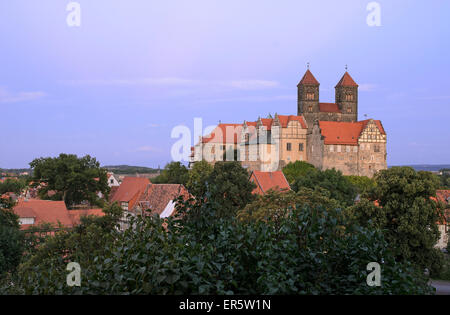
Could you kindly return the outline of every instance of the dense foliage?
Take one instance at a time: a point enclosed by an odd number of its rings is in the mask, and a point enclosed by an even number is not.
[[[33,170],[33,179],[36,183],[40,183],[39,195],[43,199],[61,200],[65,201],[67,207],[86,201],[90,202],[91,204],[102,205],[97,194],[100,192],[107,196],[109,192],[109,187],[107,181],[107,170],[100,168],[100,164],[95,158],[91,158],[89,155],[79,158],[75,155],[60,154],[57,158],[40,158],[33,160],[30,164]],[[48,193],[52,190],[55,194],[50,197]]]
[[[189,172],[189,178],[187,184],[187,188],[192,195],[198,198],[205,196],[208,188],[208,180],[214,168],[207,162],[202,160],[202,161],[195,163],[192,168]]]
[[[450,189],[450,169],[443,169],[439,171],[443,174],[439,176],[440,180],[440,188],[443,189]]]
[[[288,182],[291,184],[298,178],[304,176],[310,172],[315,171],[315,167],[311,164],[303,161],[297,161],[289,163],[282,170]]]
[[[324,189],[330,191],[330,197],[340,202],[344,206],[349,206],[353,204],[357,195],[357,190],[347,177],[343,176],[341,172],[334,169],[330,169],[322,171],[317,169],[313,169],[308,171],[303,175],[296,178],[294,182],[291,186],[293,190],[298,191],[302,187],[313,189]]]
[[[184,165],[179,162],[172,162],[168,163],[158,176],[151,179],[152,183],[159,184],[182,184],[186,186],[189,178],[189,173],[188,169]]]
[[[377,185],[369,194],[369,200],[362,200],[348,210],[358,223],[365,226],[382,229],[388,242],[395,253],[397,260],[407,260],[423,268],[427,268],[435,273],[439,273],[442,263],[442,254],[434,246],[440,237],[437,225],[442,219],[442,212],[434,198],[439,184],[435,176],[428,172],[421,171],[417,172],[409,167],[393,167],[387,170],[380,171],[375,177]]]
[[[374,178],[370,178],[366,176],[358,176],[353,175],[349,176],[345,176],[354,187],[359,195],[364,195],[368,193],[373,190],[376,186],[376,182]]]
[[[8,178],[2,183],[0,183],[0,195],[1,195],[7,192],[12,192],[16,194],[20,194],[22,191],[27,185],[27,181],[24,179],[12,179]]]
[[[11,209],[14,204],[10,200],[2,199],[0,197],[0,280],[4,275],[5,273],[14,271],[20,261],[23,248],[23,240],[19,225],[18,216],[14,214]]]
[[[213,170],[208,178],[207,198],[209,202],[214,208],[219,217],[234,216],[238,210],[242,209],[250,202],[254,200],[254,196],[252,192],[256,186],[255,184],[249,181],[249,175],[246,169],[243,168],[239,162],[233,161],[215,163]]]
[[[156,217],[138,218],[131,223],[134,227],[120,233],[112,229],[101,250],[96,251],[94,260],[83,258],[89,249],[76,246],[64,245],[53,252],[51,245],[45,244],[32,263],[22,267],[14,285],[2,289],[9,293],[46,294],[359,294],[424,294],[432,292],[425,278],[408,264],[396,262],[381,233],[346,223],[340,211],[328,211],[321,207],[293,208],[287,217],[277,223],[258,221],[242,222],[232,217],[220,218],[214,211],[214,207],[207,203],[197,204],[193,217],[184,211],[193,205],[182,205],[178,208],[181,218],[163,221]],[[82,282],[80,287],[67,287],[65,280],[68,273],[65,269],[68,259],[58,250],[65,246],[69,249],[70,259],[82,259]],[[382,267],[382,286],[372,288],[365,283],[368,273],[366,267],[369,262],[379,262]],[[76,231],[64,239],[79,236]]]

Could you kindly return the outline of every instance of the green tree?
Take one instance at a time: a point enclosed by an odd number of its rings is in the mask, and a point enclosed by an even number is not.
[[[303,161],[294,161],[296,162],[291,162],[285,166],[282,170],[286,178],[290,184],[294,183],[295,180],[300,177],[304,176],[310,172],[314,171],[315,167],[311,164]]]
[[[439,176],[440,180],[440,188],[443,189],[450,189],[450,169],[444,169],[440,170],[441,174],[443,174]]]
[[[21,231],[20,232],[19,217],[11,210],[14,204],[11,200],[0,198],[0,280],[4,275],[5,273],[14,271],[20,262],[23,250],[23,239]]]
[[[361,176],[351,175],[349,176],[345,176],[349,181],[356,189],[358,194],[360,195],[364,195],[368,193],[375,188],[376,184],[376,183],[375,179],[367,177],[368,176]]]
[[[27,185],[27,183],[25,179],[12,179],[8,178],[2,183],[0,183],[0,195],[5,193],[8,192],[12,192],[18,194],[20,194],[22,191]]]
[[[234,216],[239,209],[243,209],[246,205],[254,199],[252,192],[256,186],[255,184],[249,181],[249,173],[243,168],[239,162],[233,161],[228,161],[226,162],[219,162],[215,163],[214,168],[209,177],[208,182],[208,192],[207,197],[214,206],[219,216]]]
[[[107,197],[110,190],[107,181],[107,171],[101,168],[99,163],[95,158],[91,158],[89,155],[79,158],[75,155],[61,154],[57,158],[41,158],[33,160],[30,165],[33,170],[33,180],[41,184],[39,195],[44,199],[63,200],[69,208],[84,201],[101,206],[103,204],[98,197],[96,193],[100,192]],[[56,191],[55,195],[50,198],[47,193],[50,191]]]
[[[162,171],[160,175],[152,179],[152,183],[159,184],[182,184],[186,186],[189,177],[189,173],[187,168],[180,162],[172,162],[168,163]]]
[[[298,192],[291,191],[285,192],[279,192],[271,190],[267,194],[257,197],[257,199],[238,212],[237,217],[244,221],[249,221],[256,220],[278,222],[291,214],[292,210],[296,208],[302,208],[306,206],[315,208],[320,206],[323,207],[329,211],[339,208],[339,202],[329,197],[330,193],[325,189],[314,190],[302,187]]]
[[[133,219],[131,227],[122,233],[117,233],[99,248],[93,261],[87,260],[82,261],[82,286],[74,287],[65,286],[65,257],[60,250],[52,252],[42,248],[46,254],[42,260],[35,259],[35,264],[23,264],[16,280],[10,285],[4,287],[2,292],[32,294],[170,294],[174,295],[225,294],[253,295],[290,294],[425,294],[433,293],[425,276],[406,262],[396,262],[381,232],[347,224],[339,211],[329,212],[322,207],[314,208],[306,207],[301,209],[294,209],[291,214],[276,225],[271,222],[252,221],[242,222],[232,217],[219,218],[212,207],[198,220],[178,220],[147,216]],[[367,285],[367,263],[372,261],[381,263],[382,287],[371,287]],[[84,257],[82,252],[90,250],[90,246],[84,248],[77,246],[75,255],[69,250],[70,258]]]
[[[340,171],[333,169],[328,169],[324,171],[315,169],[311,171],[309,171],[303,176],[297,177],[295,181],[291,186],[293,190],[298,191],[302,187],[313,189],[327,189],[330,193],[330,198],[337,200],[344,206],[349,206],[353,204],[357,194],[355,188],[349,180],[349,179],[342,175]]]
[[[439,273],[442,262],[442,255],[434,246],[439,238],[437,222],[441,220],[443,213],[434,199],[439,183],[437,179],[432,173],[421,171],[417,172],[411,167],[393,167],[387,170],[380,171],[375,178],[377,184],[371,195],[369,200],[363,200],[348,210],[351,214],[360,224],[382,229],[389,244],[394,251],[398,260],[410,261],[422,268],[427,268],[435,273]],[[373,205],[375,200],[379,206]]]
[[[189,178],[187,184],[187,188],[191,194],[197,198],[201,198],[205,196],[207,191],[207,185],[208,179],[212,172],[214,168],[207,162],[203,160],[194,164],[192,168],[189,172]]]

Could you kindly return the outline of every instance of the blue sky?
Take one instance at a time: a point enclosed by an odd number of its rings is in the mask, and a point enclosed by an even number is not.
[[[24,168],[36,157],[57,155],[61,152],[95,156],[102,164],[129,164],[156,167],[170,161],[170,148],[177,140],[170,137],[172,128],[182,123],[192,129],[194,116],[203,118],[204,127],[219,122],[239,123],[272,113],[296,114],[296,86],[306,69],[306,63],[311,62],[311,70],[321,84],[321,102],[334,102],[334,87],[344,72],[347,63],[351,75],[360,86],[359,115],[382,120],[388,135],[388,164],[450,163],[450,78],[450,1],[418,1],[378,1],[381,7],[381,27],[369,27],[366,22],[368,1],[228,0],[153,1],[143,0],[78,0],[81,7],[81,27],[69,27],[66,22],[68,0],[46,0],[38,1],[17,0],[0,2],[0,116],[0,168]]]

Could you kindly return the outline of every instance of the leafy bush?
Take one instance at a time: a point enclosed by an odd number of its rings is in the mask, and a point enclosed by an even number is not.
[[[68,287],[65,283],[67,258],[59,250],[52,253],[50,244],[46,244],[41,250],[48,253],[43,261],[34,258],[33,263],[22,267],[14,285],[8,287],[7,293],[48,294],[423,294],[432,292],[425,278],[407,263],[396,263],[381,232],[368,230],[355,225],[347,226],[340,210],[328,211],[321,207],[292,208],[290,214],[276,225],[270,220],[266,222],[259,221],[241,222],[232,217],[224,218],[215,214],[214,206],[206,203],[194,204],[190,202],[178,205],[179,218],[162,220],[157,217],[136,218],[132,220],[131,228],[122,233],[115,230],[110,230],[102,249],[95,252],[95,258],[82,260],[82,282],[80,287]],[[382,287],[369,287],[366,283],[367,272],[366,267],[369,262],[381,262]],[[71,259],[78,259],[93,248],[71,247],[76,250],[69,253]],[[67,238],[75,237],[76,233]]]

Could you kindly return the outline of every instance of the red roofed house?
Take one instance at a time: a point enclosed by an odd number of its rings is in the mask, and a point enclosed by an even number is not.
[[[144,210],[150,212],[145,212],[146,215],[150,215],[157,214],[162,218],[166,218],[174,215],[175,211],[176,199],[181,196],[186,200],[192,197],[188,191],[184,186],[180,184],[151,184],[149,188],[140,198],[135,209],[141,213],[144,213]]]
[[[266,194],[270,190],[272,190],[281,192],[290,190],[290,187],[282,171],[269,172],[253,171],[250,176],[250,181],[256,184],[257,187],[254,189],[253,194],[257,194],[262,195]]]
[[[19,217],[19,221],[21,225],[21,229],[26,229],[33,226],[39,225],[43,223],[49,223],[56,226],[60,224],[64,227],[69,228],[79,224],[82,216],[92,215],[101,216],[105,215],[101,209],[68,210],[65,205],[64,201],[54,201],[34,199],[20,199],[13,209],[13,210]]]
[[[436,197],[439,202],[443,203],[446,207],[444,210],[444,215],[445,217],[444,222],[439,222],[438,226],[439,228],[440,234],[441,236],[436,246],[437,247],[441,249],[446,248],[448,243],[449,237],[448,233],[449,233],[450,211],[450,190],[437,190],[436,193]]]
[[[132,210],[142,194],[147,190],[150,183],[149,178],[139,177],[125,177],[122,183],[112,196],[110,198],[112,202],[117,202],[121,206],[124,211],[132,211]]]

